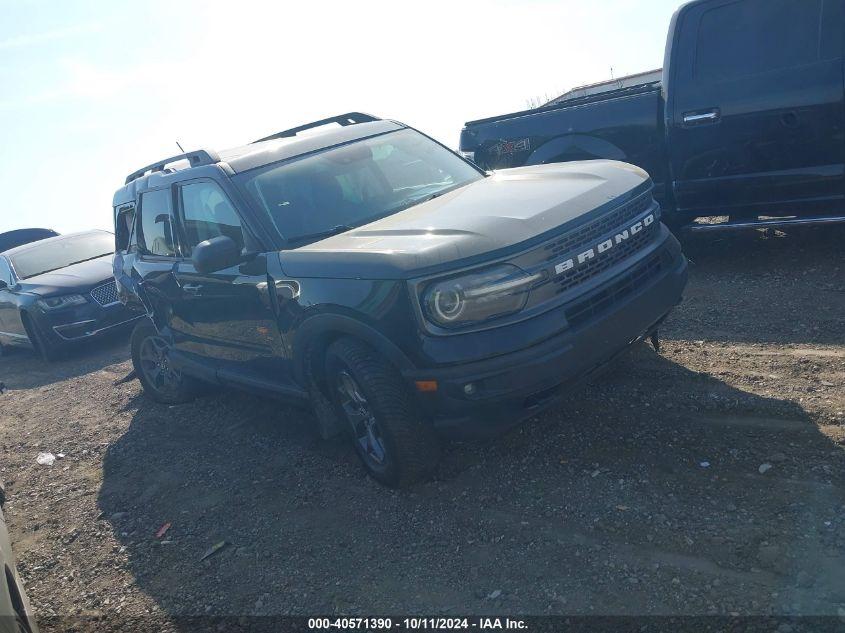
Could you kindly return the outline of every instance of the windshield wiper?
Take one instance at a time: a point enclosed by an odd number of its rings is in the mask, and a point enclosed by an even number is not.
[[[325,231],[302,235],[293,237],[288,239],[287,242],[290,243],[309,242],[321,240],[356,228],[355,226],[345,224],[334,226],[334,227]]]

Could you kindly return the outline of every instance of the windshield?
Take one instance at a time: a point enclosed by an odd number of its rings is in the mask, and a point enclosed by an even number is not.
[[[414,130],[404,129],[331,149],[300,159],[274,164],[245,173],[238,180],[239,185],[258,206],[266,211],[281,235],[290,243],[302,244],[354,227],[363,225],[484,177],[480,172],[443,147]]]
[[[70,236],[60,239],[37,243],[23,251],[10,256],[12,264],[19,278],[24,279],[48,272],[56,270],[81,262],[112,254],[114,250],[114,236],[106,231],[82,235]]]

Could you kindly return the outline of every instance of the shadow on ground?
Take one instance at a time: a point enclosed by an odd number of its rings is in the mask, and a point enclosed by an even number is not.
[[[383,489],[364,476],[349,448],[316,440],[309,415],[271,401],[229,391],[175,408],[157,404],[142,395],[130,401],[131,425],[106,452],[98,505],[138,586],[171,617],[198,615],[465,613],[530,614],[834,614],[845,607],[845,459],[842,447],[812,421],[796,395],[760,396],[641,348],[606,379],[509,434],[488,442],[449,445],[435,481],[401,492]],[[693,263],[687,299],[665,325],[662,335],[679,346],[711,341],[741,356],[744,345],[815,345],[842,345],[840,319],[844,311],[841,230],[687,238],[684,246]],[[211,546],[223,542],[225,547],[202,561]],[[154,534],[166,522],[172,525],[162,538]]]
[[[311,432],[309,417],[271,401],[230,393],[171,408],[141,396],[131,403],[135,413],[127,432],[107,450],[98,504],[122,546],[137,584],[171,616],[199,615],[464,613],[581,614],[836,613],[837,605],[845,606],[843,452],[810,421],[797,403],[752,395],[641,348],[601,384],[573,397],[567,404],[494,441],[449,446],[437,480],[403,493],[382,488],[366,478],[346,446],[320,443]],[[204,552],[220,541],[228,545],[203,561]],[[173,524],[163,538],[153,535],[165,523]]]
[[[13,390],[37,388],[101,370],[108,366],[123,362],[129,358],[128,333],[124,332],[107,335],[71,349],[61,358],[52,362],[45,361],[34,351],[22,348],[7,348],[0,360],[0,382],[4,382],[7,388]],[[13,372],[10,365],[14,365]]]

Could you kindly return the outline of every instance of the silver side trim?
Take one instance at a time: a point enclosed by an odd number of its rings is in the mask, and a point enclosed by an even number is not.
[[[72,337],[64,336],[60,330],[97,322],[94,320],[87,320],[53,327],[54,332],[61,338],[66,341],[78,341],[90,338],[112,329],[128,324],[141,318],[146,315],[141,314],[121,322],[97,329],[86,333],[80,336]]]
[[[690,224],[682,228],[683,231],[693,233],[703,233],[725,231],[796,226],[816,226],[845,223],[845,216],[814,216],[800,218],[796,217],[788,218],[778,218],[762,220],[733,221],[717,224]]]
[[[0,331],[0,335],[5,336],[12,338],[23,339],[28,340],[28,336],[20,334],[12,333],[8,332]]]

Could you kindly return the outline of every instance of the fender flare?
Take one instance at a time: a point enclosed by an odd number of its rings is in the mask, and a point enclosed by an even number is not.
[[[567,153],[573,156],[572,160],[606,159],[630,162],[625,152],[615,145],[603,139],[593,136],[581,134],[569,134],[564,136],[558,136],[544,143],[535,149],[526,161],[525,165],[537,165],[549,162],[559,162],[554,159],[562,154]]]
[[[295,380],[302,385],[307,385],[308,353],[315,341],[326,345],[339,336],[346,335],[354,337],[369,345],[384,356],[400,371],[412,370],[414,365],[403,351],[393,342],[373,327],[358,319],[342,314],[328,314],[324,313],[309,317],[298,326],[291,343],[291,352],[294,363]]]

